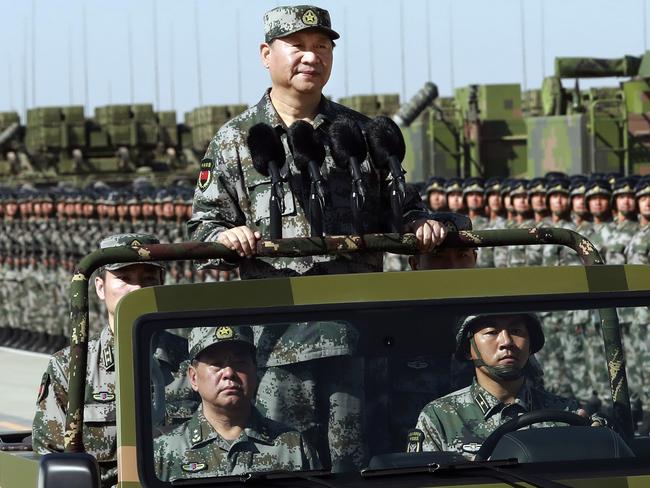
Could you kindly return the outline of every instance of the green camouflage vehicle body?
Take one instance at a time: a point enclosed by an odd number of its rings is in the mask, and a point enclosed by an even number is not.
[[[27,182],[39,184],[55,184],[65,181],[81,184],[93,181],[98,177],[107,182],[130,182],[137,174],[150,174],[152,180],[162,184],[182,178],[194,181],[199,163],[209,142],[221,125],[246,109],[246,105],[210,106],[200,107],[187,114],[183,124],[178,124],[175,110],[155,112],[152,104],[123,104],[96,107],[92,118],[85,117],[83,106],[40,107],[27,110],[27,123],[23,126],[16,112],[0,112],[0,175],[9,185]]]
[[[627,56],[616,59],[584,58],[556,58],[555,75],[545,78],[541,89],[521,93],[519,84],[472,85],[455,89],[454,98],[446,103],[448,110],[440,110],[440,105],[432,101],[412,123],[402,124],[408,147],[405,163],[410,181],[421,181],[432,175],[445,177],[492,176],[536,177],[551,171],[561,171],[570,174],[600,172],[605,173],[650,174],[650,125],[647,114],[650,110],[650,53],[641,57]],[[620,86],[580,90],[579,80],[602,77],[625,77]],[[562,80],[575,80],[575,88],[563,86]]]
[[[587,267],[441,270],[437,271],[322,276],[205,284],[162,286],[138,290],[125,297],[118,306],[116,327],[118,463],[120,487],[142,487],[138,461],[138,424],[147,414],[137,410],[135,385],[137,354],[146,352],[133,350],[134,328],[138,319],[149,314],[162,313],[225,311],[232,315],[257,310],[270,310],[284,307],[288,310],[317,306],[322,310],[386,305],[409,308],[415,303],[452,303],[460,309],[478,299],[503,305],[534,300],[604,299],[625,296],[643,298],[650,296],[650,270],[645,266],[598,266],[602,261],[589,241],[570,231],[559,229],[516,229],[509,231],[481,231],[450,234],[445,245],[455,247],[491,246],[512,243],[524,244],[559,243],[572,247],[582,258]],[[77,371],[86,369],[84,351],[88,338],[87,303],[88,279],[93,270],[107,263],[192,258],[231,257],[232,252],[217,244],[185,243],[181,244],[99,250],[82,260],[72,282],[73,356]],[[291,239],[261,242],[257,252],[267,256],[386,250],[413,254],[417,243],[412,235],[371,235],[363,238],[350,236],[321,239]],[[650,476],[646,470],[599,472],[600,463],[588,463],[569,474],[545,472],[567,486],[580,487],[641,487],[650,482]],[[617,320],[601,314],[613,397],[622,420],[630,414],[625,377],[625,366]],[[38,475],[38,458],[29,452],[0,452],[0,487],[5,488],[35,486]],[[482,475],[481,468],[475,468],[471,480],[458,473],[465,485],[457,478],[447,484],[444,478],[436,479],[430,475],[399,478],[395,485],[389,480],[376,480],[384,486],[506,486],[489,481],[489,473]],[[73,380],[84,377],[71,371],[70,398],[66,452],[80,451],[79,438],[82,407],[83,380]],[[341,475],[334,481],[345,487],[348,482],[359,483],[358,476]],[[18,440],[19,434],[1,438],[5,441]],[[367,478],[363,485],[371,485],[374,480]]]

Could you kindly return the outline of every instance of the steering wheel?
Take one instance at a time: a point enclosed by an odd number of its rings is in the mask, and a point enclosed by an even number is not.
[[[591,425],[591,419],[580,416],[572,412],[548,409],[542,409],[526,413],[501,425],[490,434],[482,444],[475,457],[474,461],[485,461],[491,456],[499,440],[506,434],[515,431],[533,424],[547,422],[558,422],[565,423],[572,426],[587,426]]]

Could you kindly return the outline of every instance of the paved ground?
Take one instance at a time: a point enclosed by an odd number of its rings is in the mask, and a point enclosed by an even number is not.
[[[41,379],[46,367],[50,355],[22,351],[5,348],[0,348],[0,399],[0,431],[13,430],[30,430],[32,420],[35,410],[35,403]]]

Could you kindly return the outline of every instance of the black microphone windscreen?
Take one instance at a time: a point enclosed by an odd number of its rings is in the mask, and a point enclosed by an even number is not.
[[[351,158],[356,158],[359,163],[366,159],[367,151],[366,143],[361,129],[354,119],[346,117],[337,117],[329,128],[330,146],[332,156],[338,167],[347,168]]]
[[[369,152],[373,162],[380,168],[388,168],[388,158],[392,156],[396,157],[400,162],[404,159],[406,150],[404,139],[399,127],[391,118],[384,116],[377,116],[369,122],[366,128],[366,136]]]
[[[289,139],[292,150],[295,165],[301,172],[307,168],[309,161],[314,161],[319,167],[323,164],[325,157],[325,148],[323,143],[310,123],[302,120],[298,120],[291,125],[288,130]]]
[[[270,161],[275,161],[279,168],[284,165],[286,155],[285,154],[284,147],[280,138],[276,131],[270,125],[263,123],[258,123],[250,128],[247,137],[247,144],[251,154],[253,165],[258,172],[265,176],[269,176],[269,170],[268,166]]]

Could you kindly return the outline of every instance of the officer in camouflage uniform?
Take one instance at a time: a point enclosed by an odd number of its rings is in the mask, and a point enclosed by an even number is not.
[[[269,259],[253,257],[256,242],[269,232],[271,181],[255,170],[246,142],[249,129],[257,123],[266,123],[280,132],[287,159],[280,172],[284,182],[282,224],[284,237],[309,236],[310,224],[305,211],[306,192],[287,143],[286,128],[299,118],[311,122],[317,132],[325,134],[334,118],[345,117],[365,126],[367,117],[322,97],[322,90],[329,77],[332,60],[333,40],[340,36],[332,30],[328,12],[313,6],[276,7],[264,15],[265,41],[261,46],[261,59],[271,76],[272,86],[257,104],[221,127],[208,147],[194,196],[194,214],[187,227],[193,240],[219,242],[249,258],[236,263],[217,261],[210,263],[222,269],[239,268],[242,279],[319,274],[382,271],[382,254],[316,256],[297,259]],[[258,365],[262,369],[257,406],[267,417],[318,435],[321,461],[336,471],[362,467],[365,457],[362,432],[363,418],[363,359],[354,355],[359,332],[344,323],[314,323],[307,326],[266,327],[257,331]],[[328,184],[332,203],[324,212],[324,228],[327,235],[352,234],[353,230],[349,197],[349,173],[338,170],[328,151],[321,171]],[[367,160],[360,164],[367,193],[363,219],[370,231],[381,231],[388,220],[382,213],[382,200],[391,184],[385,171],[375,172]],[[425,252],[441,241],[445,232],[439,223],[427,220],[424,206],[416,191],[404,205],[406,229],[415,232]],[[299,46],[300,54],[287,55]]]
[[[606,254],[605,244],[610,241],[612,234],[611,207],[610,203],[612,194],[611,187],[607,181],[599,179],[593,179],[586,184],[585,191],[585,201],[589,212],[592,217],[592,232],[589,238],[603,256]]]
[[[528,195],[530,207],[533,212],[534,220],[528,223],[530,227],[543,227],[548,213],[547,202],[547,187],[548,181],[544,178],[533,178],[528,185]],[[525,250],[526,258],[526,265],[531,266],[538,266],[542,265],[543,257],[543,245],[534,245],[532,246],[526,246]]]
[[[599,177],[588,181],[585,187],[585,201],[593,220],[591,227],[592,231],[588,237],[603,257],[606,255],[606,246],[613,238],[613,224],[611,220],[611,200],[612,192],[609,182]],[[587,358],[586,356],[587,369],[590,375],[592,387],[599,398],[604,399],[609,398],[609,383],[607,371],[603,364],[604,348],[597,311],[587,311],[589,319],[585,327],[586,347]]]
[[[611,226],[611,232],[610,237],[605,243],[605,256],[603,256],[608,264],[625,264],[625,248],[639,228],[636,218],[635,181],[630,177],[623,177],[617,179],[612,193],[611,204],[616,216]]]
[[[160,284],[163,278],[163,269],[161,264],[154,262],[141,263],[120,263],[108,265],[99,270],[95,283],[97,294],[107,303],[108,325],[102,329],[100,337],[89,341],[88,350],[84,415],[83,443],[87,452],[98,458],[103,486],[111,486],[117,482],[115,379],[114,338],[113,334],[115,309],[120,299],[130,292],[142,287]],[[69,347],[56,353],[50,360],[41,382],[32,429],[34,451],[40,454],[63,452],[66,410],[68,402],[68,386],[70,351]],[[171,385],[174,391],[166,391],[166,397],[171,399],[167,402],[172,406],[170,412],[182,412],[182,416],[167,423],[177,423],[191,415],[191,409],[178,409],[175,401],[179,396],[190,401],[194,398],[187,382],[176,381],[186,365],[184,359],[187,349],[187,342],[178,336],[168,337],[169,333],[162,333],[158,338],[159,342],[165,345],[167,354],[162,357],[158,354],[154,354],[154,360],[162,375],[168,382],[165,386]],[[100,247],[105,248],[124,245],[155,244],[159,242],[154,236],[137,234],[122,234],[108,237],[100,242]],[[168,358],[175,358],[175,364],[165,363]]]
[[[485,214],[485,181],[481,178],[476,177],[466,178],[463,184],[463,198],[474,230],[483,230],[488,228],[489,222]],[[493,267],[494,263],[493,250],[488,248],[480,248],[477,252],[477,267]]]
[[[486,438],[500,425],[525,413],[541,409],[565,410],[575,412],[586,417],[586,412],[578,408],[577,402],[560,397],[530,385],[524,374],[524,369],[531,356],[544,346],[544,336],[539,320],[535,314],[488,314],[466,317],[461,323],[456,338],[457,345],[455,355],[458,360],[471,360],[474,364],[476,377],[470,386],[433,401],[420,412],[416,428],[409,433],[407,448],[408,452],[435,451],[456,451],[472,461]],[[605,425],[605,421],[598,417],[592,417],[593,425]],[[554,423],[537,424],[537,426],[554,426]]]
[[[634,313],[629,332],[624,337],[625,341],[626,369],[631,392],[641,403],[646,411],[650,405],[650,375],[647,370],[650,359],[650,349],[648,343],[649,339],[647,329],[650,322],[650,314],[648,307],[640,306],[633,309]],[[635,188],[635,194],[639,215],[639,229],[630,240],[625,249],[626,263],[631,264],[650,264],[650,179],[645,177],[638,182]]]
[[[505,215],[503,219],[495,221],[493,228],[498,229],[504,229],[511,228],[514,224],[514,210],[512,206],[512,201],[510,193],[511,188],[517,183],[517,180],[507,179],[502,182],[499,192],[502,203],[505,210]],[[494,266],[498,268],[503,267],[507,267],[508,259],[508,247],[501,246],[494,248],[493,258],[494,260]]]
[[[426,192],[426,199],[427,205],[432,211],[437,212],[447,210],[446,196],[445,191],[445,178],[433,176],[427,181]]]
[[[546,347],[538,355],[546,373],[546,386],[549,390],[562,395],[574,397],[586,401],[591,395],[591,385],[584,358],[586,353],[585,348],[584,326],[577,326],[573,323],[574,311],[540,314],[546,338]],[[547,206],[552,214],[545,221],[544,226],[575,230],[575,224],[570,219],[571,184],[565,177],[549,181],[547,189]],[[577,254],[565,246],[555,245],[543,246],[543,265],[551,267],[582,264]],[[572,320],[567,322],[567,313]]]
[[[519,180],[511,185],[509,194],[512,201],[515,216],[513,221],[509,222],[506,228],[530,228],[535,226],[535,222],[532,218],[528,189],[529,183],[527,180]],[[528,246],[518,245],[520,246],[509,246],[507,249],[507,267],[518,267],[528,265]]]
[[[465,213],[466,210],[465,203],[463,196],[463,180],[460,178],[450,178],[445,183],[445,191],[447,202],[447,207],[449,211],[460,213]]]
[[[250,472],[278,470],[308,470],[320,468],[320,463],[315,451],[299,431],[264,417],[252,404],[256,387],[255,349],[252,329],[246,326],[234,327],[223,326],[219,327],[196,327],[191,332],[189,342],[189,353],[191,364],[188,373],[192,388],[202,397],[201,405],[190,419],[169,433],[157,438],[154,443],[154,464],[157,475],[164,481],[186,478],[235,475]]]

